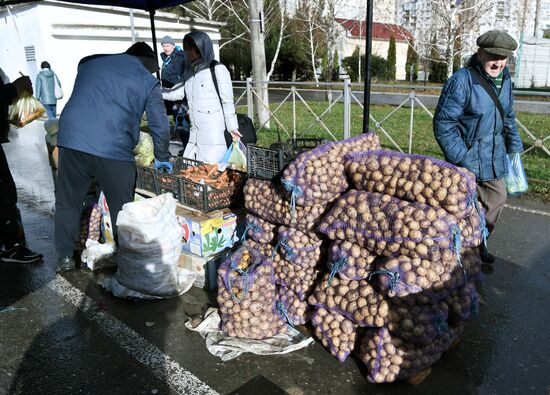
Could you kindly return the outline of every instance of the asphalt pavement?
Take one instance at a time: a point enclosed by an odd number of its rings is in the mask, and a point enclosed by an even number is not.
[[[432,368],[431,374],[417,386],[405,383],[375,385],[366,381],[364,368],[354,356],[341,364],[317,342],[305,349],[281,356],[260,356],[246,354],[226,363],[209,354],[201,337],[183,326],[187,319],[201,314],[215,302],[215,296],[197,288],[175,299],[151,302],[121,300],[104,291],[97,283],[105,273],[76,271],[56,276],[53,230],[53,186],[44,143],[42,121],[36,121],[23,129],[12,131],[10,144],[3,144],[18,188],[19,202],[29,246],[45,255],[44,263],[39,265],[0,264],[0,394],[205,394],[209,393],[270,394],[473,394],[550,394],[550,204],[511,198],[490,241],[490,248],[498,257],[491,270],[486,266],[486,281],[478,287],[481,298],[479,317],[465,322],[465,330],[458,345],[446,353]]]

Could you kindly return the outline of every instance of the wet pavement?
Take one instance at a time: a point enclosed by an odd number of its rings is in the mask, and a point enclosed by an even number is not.
[[[278,394],[283,390],[290,394],[550,394],[550,204],[511,199],[490,242],[490,248],[498,258],[479,289],[481,300],[479,318],[467,321],[459,345],[448,352],[432,367],[432,373],[416,387],[406,383],[374,385],[366,381],[364,368],[355,357],[339,364],[318,342],[308,348],[282,356],[258,356],[247,354],[225,363],[207,352],[202,337],[184,327],[187,318],[202,314],[216,297],[194,287],[180,298],[154,302],[136,302],[117,299],[96,284],[105,273],[78,271],[56,276],[53,235],[53,187],[43,137],[42,122],[37,121],[21,130],[11,132],[11,143],[4,145],[17,186],[24,225],[30,247],[45,254],[44,263],[36,266],[0,264],[0,394],[152,394],[203,393]]]

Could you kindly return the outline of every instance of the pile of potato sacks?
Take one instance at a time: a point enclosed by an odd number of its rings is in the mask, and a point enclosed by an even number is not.
[[[284,169],[280,183],[249,178],[245,188],[245,205],[248,210],[248,239],[242,248],[259,253],[266,264],[271,265],[276,289],[275,312],[291,325],[303,324],[311,320],[315,334],[334,356],[343,361],[355,350],[366,365],[368,380],[378,383],[407,379],[433,364],[460,337],[464,321],[477,313],[479,300],[474,282],[482,280],[481,263],[477,247],[484,241],[484,210],[477,204],[475,176],[466,170],[433,158],[382,150],[376,135],[369,133],[346,140],[328,143],[301,154]]]

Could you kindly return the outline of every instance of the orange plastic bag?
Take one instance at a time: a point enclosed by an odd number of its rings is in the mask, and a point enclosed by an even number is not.
[[[34,97],[28,94],[24,94],[10,107],[9,118],[10,123],[19,128],[24,126],[36,119],[41,117],[45,113],[45,109],[39,101]]]

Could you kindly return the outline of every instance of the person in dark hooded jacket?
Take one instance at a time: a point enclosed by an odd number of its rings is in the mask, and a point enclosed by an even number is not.
[[[507,173],[507,154],[523,152],[523,146],[515,122],[515,114],[513,109],[512,81],[506,61],[517,47],[516,40],[503,31],[492,30],[478,37],[477,42],[479,49],[471,58],[468,66],[459,70],[450,77],[445,84],[438,102],[433,122],[435,137],[448,162],[466,168],[475,174],[478,184],[477,189],[478,199],[486,210],[486,222],[489,233],[493,231],[507,198],[507,194],[504,177]],[[485,79],[498,98],[504,113],[501,114],[495,102],[472,72],[476,70]],[[480,247],[481,256],[484,262],[493,263],[495,259],[483,243]]]
[[[169,124],[161,94],[160,82],[151,74],[158,70],[158,62],[152,48],[144,42],[137,42],[124,53],[88,56],[80,61],[72,94],[60,116],[57,139],[59,154],[59,165],[56,189],[55,226],[55,240],[59,271],[74,269],[73,249],[79,234],[82,204],[94,177],[104,193],[109,207],[116,241],[116,222],[118,213],[124,204],[133,201],[136,175],[136,166],[132,150],[139,142],[141,117],[146,111],[148,124],[154,144],[155,167],[171,169],[169,147]]]
[[[36,97],[43,105],[47,112],[48,119],[56,118],[56,108],[57,100],[55,96],[55,84],[61,87],[60,81],[48,62],[46,60],[40,64],[42,69],[39,73],[36,80]]]
[[[0,68],[0,259],[2,262],[15,263],[36,263],[40,262],[43,255],[32,251],[27,247],[23,228],[20,213],[17,207],[17,191],[2,144],[9,142],[8,136],[10,129],[8,118],[8,110],[10,105],[17,101],[17,99],[24,92],[33,93],[32,82],[28,76],[22,76],[10,83],[4,72]]]

